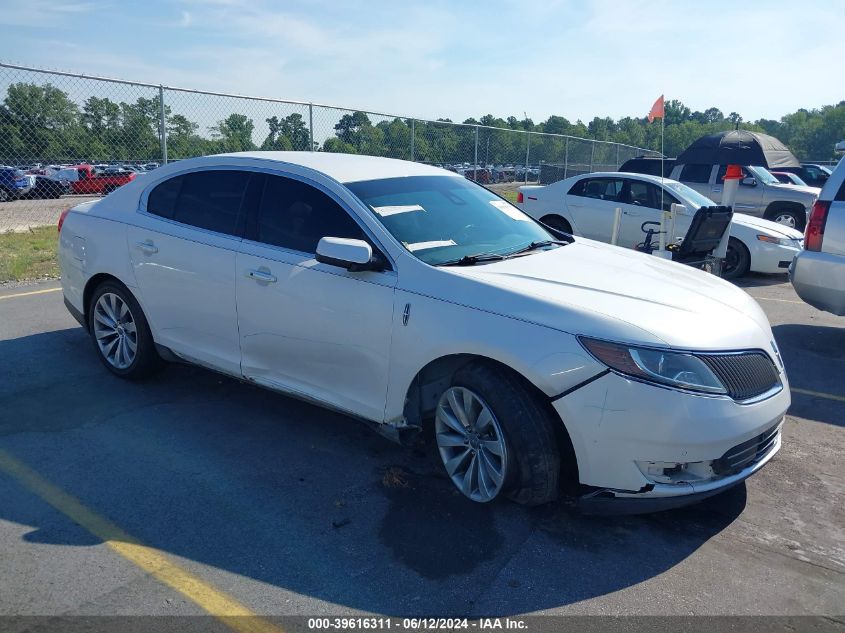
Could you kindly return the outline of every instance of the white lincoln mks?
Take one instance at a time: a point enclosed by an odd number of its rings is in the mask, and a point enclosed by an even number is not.
[[[124,379],[144,378],[168,360],[192,363],[348,413],[400,442],[431,432],[450,480],[467,497],[481,503],[505,496],[530,505],[554,500],[562,490],[576,493],[588,511],[647,511],[681,505],[718,493],[756,473],[779,450],[782,420],[790,402],[786,375],[766,317],[751,297],[723,280],[683,265],[562,233],[545,226],[482,187],[446,170],[398,160],[314,152],[253,152],[182,160],[141,176],[101,200],[77,205],[60,219],[60,259],[65,305],[89,333],[104,367]]]

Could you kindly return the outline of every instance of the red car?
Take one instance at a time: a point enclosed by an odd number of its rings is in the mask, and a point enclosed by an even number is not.
[[[112,191],[134,179],[136,175],[134,172],[125,171],[118,171],[101,173],[97,173],[93,167],[86,164],[76,166],[78,173],[78,180],[71,183],[73,194],[99,194],[106,195]]]

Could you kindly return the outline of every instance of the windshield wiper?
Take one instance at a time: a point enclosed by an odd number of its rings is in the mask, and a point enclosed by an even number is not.
[[[541,248],[553,245],[563,246],[572,243],[568,241],[554,240],[543,240],[539,241],[534,241],[524,247],[511,252],[506,255],[509,257]]]
[[[484,262],[501,260],[506,259],[506,256],[494,253],[480,253],[482,254],[466,255],[460,258],[439,263],[437,266],[469,266]]]

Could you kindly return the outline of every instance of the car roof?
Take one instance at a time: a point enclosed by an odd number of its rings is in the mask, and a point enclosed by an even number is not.
[[[291,151],[253,151],[232,153],[206,157],[208,159],[233,158],[256,159],[279,163],[297,165],[323,173],[339,182],[346,183],[368,180],[412,176],[429,176],[433,175],[453,177],[461,177],[453,172],[423,164],[390,158],[323,152]]]
[[[572,177],[575,179],[580,179],[588,177],[597,177],[620,178],[637,179],[651,182],[658,185],[675,183],[678,181],[663,177],[631,172],[592,172]]]

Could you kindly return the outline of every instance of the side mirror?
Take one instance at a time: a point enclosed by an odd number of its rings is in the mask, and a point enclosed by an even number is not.
[[[384,267],[373,257],[372,246],[363,240],[332,237],[322,237],[318,243],[316,253],[316,260],[322,263],[343,268],[352,272],[359,272],[369,270],[379,270]]]
[[[672,203],[670,209],[673,214],[678,215],[689,215],[689,209],[685,205],[677,203]]]
[[[757,181],[755,178],[751,177],[746,177],[741,180],[741,184],[744,186],[753,187],[757,185]]]

